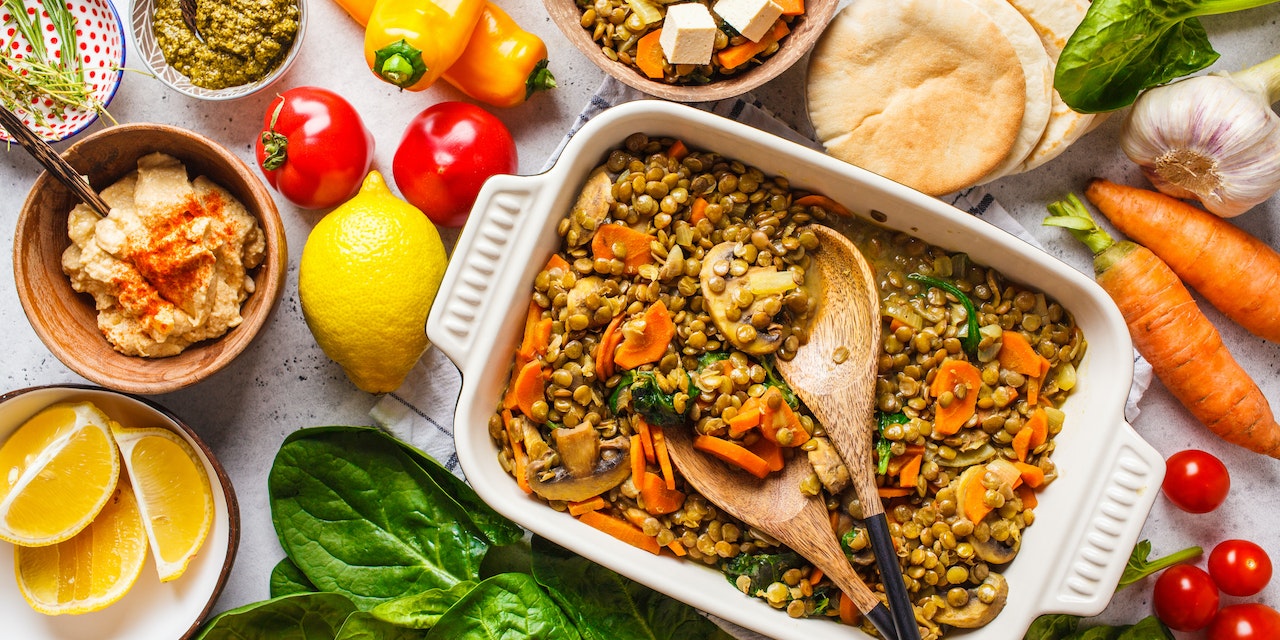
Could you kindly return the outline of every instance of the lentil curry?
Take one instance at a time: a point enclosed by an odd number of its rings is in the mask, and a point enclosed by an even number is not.
[[[633,134],[592,174],[573,208],[558,226],[562,246],[536,277],[526,327],[507,393],[488,425],[502,464],[527,493],[652,553],[673,554],[719,568],[738,589],[796,617],[821,616],[873,630],[831,583],[794,552],[727,516],[685,484],[664,454],[664,429],[691,429],[717,446],[702,449],[755,473],[808,462],[814,471],[796,490],[823,497],[846,554],[867,583],[883,594],[848,473],[822,428],[773,370],[776,358],[790,359],[807,340],[806,321],[820,302],[805,271],[819,243],[808,225],[829,223],[852,238],[876,271],[884,324],[876,385],[878,485],[909,591],[926,640],[989,623],[1004,605],[1009,588],[1000,571],[1017,555],[1024,529],[1034,523],[1037,492],[1058,476],[1050,456],[1063,423],[1062,402],[1070,392],[1086,345],[1081,331],[1063,306],[985,266],[905,234],[839,215],[844,208],[822,196],[792,189],[788,181],[711,152],[689,150],[679,141]]]
[[[155,36],[167,63],[200,87],[215,90],[249,84],[265,77],[282,63],[294,41],[299,27],[299,8],[296,0],[227,0],[199,3],[196,10],[195,23],[199,38],[184,22],[178,0],[157,0],[153,23]]]

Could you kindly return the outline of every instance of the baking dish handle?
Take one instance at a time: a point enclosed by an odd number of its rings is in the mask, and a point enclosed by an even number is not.
[[[468,360],[473,356],[483,358],[489,350],[475,344],[478,325],[492,312],[497,301],[510,293],[498,290],[503,284],[502,274],[511,269],[520,269],[530,260],[536,244],[537,230],[524,228],[530,224],[531,217],[521,213],[530,209],[541,192],[545,174],[533,176],[498,175],[487,180],[478,196],[450,257],[449,264],[426,324],[426,331],[431,342],[456,364],[465,375],[469,371]],[[507,278],[505,282],[514,283],[517,279]]]
[[[1078,533],[1074,538],[1074,547],[1064,548],[1056,578],[1040,606],[1041,611],[1087,616],[1098,615],[1109,603],[1154,501],[1165,474],[1164,458],[1126,422],[1122,422],[1115,431],[1113,441],[1100,453],[1106,457],[1099,466],[1099,477],[1093,499],[1083,501],[1090,509],[1080,514]]]

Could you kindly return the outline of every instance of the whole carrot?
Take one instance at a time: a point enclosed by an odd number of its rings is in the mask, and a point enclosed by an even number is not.
[[[1113,183],[1096,177],[1088,183],[1085,195],[1123,234],[1146,247],[1163,260],[1180,278],[1231,319],[1257,336],[1273,342],[1280,341],[1280,254],[1261,241],[1226,220],[1180,200],[1155,191]]]
[[[1147,248],[1129,241],[1117,242],[1095,224],[1082,202],[1072,194],[1067,200],[1050,204],[1046,225],[1064,227],[1093,251],[1096,280],[1119,307],[1138,351],[1150,362],[1156,375],[1170,391],[1200,422],[1226,441],[1272,457],[1280,458],[1280,428],[1263,393],[1228,351],[1215,326],[1201,313],[1190,293],[1167,264]]]

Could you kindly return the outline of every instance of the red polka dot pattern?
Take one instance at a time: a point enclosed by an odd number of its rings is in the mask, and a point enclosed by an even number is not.
[[[78,54],[85,70],[85,79],[93,95],[105,105],[109,104],[117,89],[125,62],[125,49],[120,18],[109,0],[26,0],[28,13],[34,15],[39,7],[42,22],[46,49],[52,58],[63,56],[63,47],[43,8],[47,2],[65,1],[77,23]],[[65,119],[46,118],[43,124],[37,125],[30,113],[20,113],[25,123],[47,140],[54,141],[64,140],[80,132],[97,119],[96,112],[80,110],[67,110]],[[31,47],[13,27],[0,30],[0,47],[8,47],[19,52],[31,52]],[[51,102],[36,101],[30,108],[49,116]],[[0,24],[7,22],[10,16],[8,12],[0,8]],[[6,133],[0,128],[0,141],[11,140]]]

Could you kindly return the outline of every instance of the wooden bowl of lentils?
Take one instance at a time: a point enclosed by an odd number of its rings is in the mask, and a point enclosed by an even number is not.
[[[570,41],[605,72],[625,84],[656,97],[679,102],[707,102],[741,95],[775,78],[801,59],[812,47],[837,10],[838,0],[787,0],[783,2],[727,0],[700,0],[668,4],[653,0],[543,0],[549,14]],[[671,64],[665,55],[659,66],[653,57],[643,55],[646,49],[651,55],[659,37],[655,31],[672,28],[666,12],[682,4],[702,4],[714,28],[713,53],[708,64]],[[761,4],[781,7],[785,13],[771,20],[761,14]],[[751,40],[731,24],[752,25],[742,30],[756,36],[764,28],[764,34]],[[681,24],[680,31],[694,30]]]

